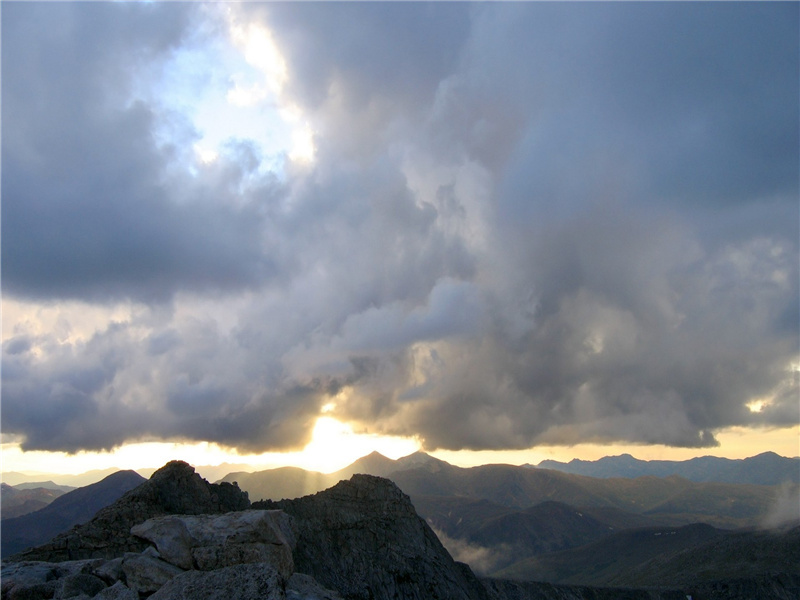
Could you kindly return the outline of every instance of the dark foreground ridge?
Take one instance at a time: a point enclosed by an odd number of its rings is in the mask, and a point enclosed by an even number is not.
[[[731,600],[770,598],[790,600],[800,597],[800,576],[778,574],[672,590],[617,589],[480,579],[464,564],[454,561],[402,491],[388,479],[360,474],[314,495],[291,500],[257,502],[251,507],[246,495],[233,484],[213,485],[200,478],[188,464],[173,461],[155,473],[150,479],[98,513],[90,522],[2,563],[2,600],[40,599],[155,600],[423,600],[684,600],[690,594],[694,600],[725,598]]]

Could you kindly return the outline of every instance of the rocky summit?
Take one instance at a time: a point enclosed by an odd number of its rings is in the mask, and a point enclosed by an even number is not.
[[[297,544],[294,552],[295,570],[309,575],[326,587],[334,589],[348,599],[366,600],[379,598],[417,600],[436,598],[483,600],[488,597],[485,588],[467,566],[454,561],[425,521],[418,516],[408,497],[390,480],[374,476],[359,474],[322,492],[293,500],[255,502],[253,506],[257,508],[281,509],[293,517],[297,528]]]
[[[210,484],[196,473],[193,467],[183,461],[172,461],[154,473],[150,479],[126,493],[114,503],[102,509],[88,522],[56,536],[48,543],[22,552],[11,558],[15,560],[42,561],[62,561],[95,558],[111,558],[120,556],[125,552],[141,552],[147,545],[146,541],[131,534],[130,528],[151,518],[172,514],[184,514],[191,515],[220,513],[243,510],[249,508],[250,503],[246,492],[241,491],[234,483]]]

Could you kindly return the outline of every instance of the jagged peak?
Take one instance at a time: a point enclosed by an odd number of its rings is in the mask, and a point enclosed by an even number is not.
[[[152,474],[150,478],[151,480],[171,477],[175,477],[177,475],[190,476],[196,474],[194,467],[182,460],[171,460]]]

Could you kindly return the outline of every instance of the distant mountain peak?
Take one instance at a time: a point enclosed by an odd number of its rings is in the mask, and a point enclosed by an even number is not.
[[[375,450],[370,453],[362,458],[363,459],[371,459],[388,460],[392,460],[379,452]]]

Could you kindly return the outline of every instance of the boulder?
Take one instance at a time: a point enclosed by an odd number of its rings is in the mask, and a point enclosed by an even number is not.
[[[294,569],[292,551],[296,544],[291,518],[280,510],[248,510],[217,515],[200,515],[196,516],[174,515],[151,519],[133,527],[130,533],[154,543],[161,558],[184,569],[213,570],[237,564],[258,563],[271,563],[283,577],[288,579]]]
[[[117,581],[115,584],[100,591],[94,598],[94,600],[139,600],[139,595],[121,582],[121,581]]]
[[[58,585],[57,581],[53,580],[48,582],[31,584],[21,584],[14,587],[6,594],[3,595],[4,600],[45,600],[53,598]]]
[[[285,600],[284,587],[285,581],[275,568],[265,563],[251,563],[226,567],[211,571],[187,571],[171,580],[148,599],[152,600]]]
[[[73,596],[81,594],[80,581],[87,582],[82,576],[92,577],[91,573],[103,560],[82,560],[53,563],[37,561],[9,562],[4,562],[0,571],[0,577],[2,593],[2,599],[14,600],[42,598],[68,598],[63,593],[62,589],[66,581],[71,581],[66,591]],[[97,578],[100,587],[105,587],[105,583]]]
[[[73,573],[61,579],[57,590],[54,596],[56,600],[72,598],[84,595],[91,598],[107,587],[103,580],[89,573]]]
[[[324,588],[314,579],[311,576],[299,573],[294,573],[287,582],[285,591],[287,600],[343,600],[341,596],[335,591]]]
[[[182,574],[184,570],[160,559],[143,554],[135,555],[131,554],[125,557],[122,564],[122,568],[128,587],[136,592],[149,593],[160,589],[163,585],[176,576]]]

